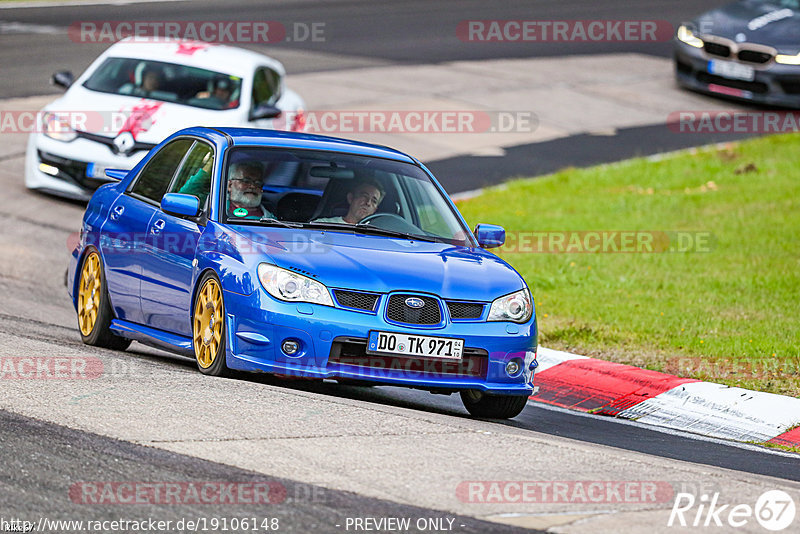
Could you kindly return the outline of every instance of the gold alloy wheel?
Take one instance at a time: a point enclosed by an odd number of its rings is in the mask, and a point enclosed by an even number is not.
[[[223,306],[221,288],[215,279],[211,278],[203,284],[197,299],[193,317],[194,347],[196,358],[201,368],[206,369],[213,364],[222,341],[223,311]]]
[[[81,332],[84,336],[89,336],[92,332],[97,321],[100,304],[101,292],[101,272],[100,259],[98,253],[92,252],[85,259],[81,273],[78,297],[78,315],[79,325]]]

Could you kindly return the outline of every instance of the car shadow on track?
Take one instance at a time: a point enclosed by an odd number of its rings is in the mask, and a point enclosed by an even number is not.
[[[386,385],[362,385],[344,384],[331,380],[325,380],[278,376],[266,373],[256,373],[235,371],[227,378],[214,378],[201,375],[196,369],[196,364],[193,359],[163,351],[136,343],[124,353],[154,363],[196,372],[198,380],[236,380],[289,390],[307,392],[334,398],[347,399],[369,403],[457,417],[465,419],[478,419],[469,415],[457,394],[448,395],[434,394],[422,390]],[[480,419],[523,429],[533,430],[530,424],[523,424],[514,420]]]

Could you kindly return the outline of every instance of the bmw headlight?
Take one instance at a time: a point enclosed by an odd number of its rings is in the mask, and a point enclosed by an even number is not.
[[[684,43],[697,48],[701,48],[704,46],[704,42],[700,38],[696,37],[692,31],[685,25],[681,25],[678,29],[676,35],[677,39]]]
[[[41,115],[42,125],[42,131],[47,137],[64,142],[70,142],[76,138],[77,134],[70,124],[69,118],[52,112],[46,112]]]
[[[258,277],[265,290],[274,297],[280,300],[292,302],[307,302],[329,306],[333,306],[333,302],[326,286],[317,281],[271,264],[261,263],[258,267]]]
[[[526,288],[524,289],[499,298],[493,301],[490,310],[487,321],[509,321],[517,323],[523,323],[527,321],[531,318],[533,311],[532,299],[529,290]]]

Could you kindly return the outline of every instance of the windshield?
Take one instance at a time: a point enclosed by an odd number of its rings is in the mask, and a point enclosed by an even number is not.
[[[135,96],[209,109],[232,109],[238,107],[241,84],[241,78],[209,70],[183,65],[131,58],[107,58],[83,84],[87,89],[107,93]]]
[[[288,224],[305,227],[324,228],[340,231],[366,233],[442,242],[466,246],[474,246],[470,233],[462,224],[445,198],[424,171],[416,165],[378,158],[320,151],[245,147],[232,149],[229,153],[223,186],[223,219],[229,222],[263,225]]]

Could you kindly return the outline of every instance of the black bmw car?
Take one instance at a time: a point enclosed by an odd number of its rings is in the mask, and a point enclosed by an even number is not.
[[[694,90],[741,99],[768,105],[796,108],[800,108],[800,0],[742,0],[708,12],[679,27],[675,38],[675,60],[677,81],[680,85]]]

